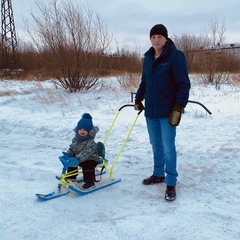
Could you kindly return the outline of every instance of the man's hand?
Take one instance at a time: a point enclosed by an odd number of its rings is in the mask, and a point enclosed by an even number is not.
[[[184,107],[181,106],[176,104],[173,109],[169,117],[168,123],[169,121],[170,126],[175,127],[179,125],[181,118],[181,116],[183,112]]]
[[[144,107],[141,101],[139,100],[135,100],[134,109],[138,111],[141,111],[145,108]]]

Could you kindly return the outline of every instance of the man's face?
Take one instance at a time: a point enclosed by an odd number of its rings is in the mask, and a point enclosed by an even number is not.
[[[156,52],[163,49],[164,45],[165,45],[167,40],[164,36],[160,35],[153,35],[150,40],[153,48],[154,48]]]

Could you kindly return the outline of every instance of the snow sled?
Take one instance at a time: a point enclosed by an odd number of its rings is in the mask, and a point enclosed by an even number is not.
[[[99,155],[100,160],[98,165],[96,166],[95,173],[96,177],[101,178],[95,182],[96,187],[89,190],[85,190],[81,189],[81,185],[83,180],[82,170],[77,159],[70,157],[65,153],[63,153],[63,156],[60,156],[59,159],[63,165],[61,176],[55,176],[58,180],[58,186],[56,190],[51,192],[47,194],[36,194],[37,198],[44,201],[60,197],[66,195],[71,191],[80,194],[78,195],[83,195],[91,193],[107,187],[117,183],[121,181],[121,178],[116,178],[114,175],[114,168],[120,156],[123,149],[126,144],[139,116],[142,111],[139,111],[136,116],[118,153],[113,163],[109,167],[109,161],[105,157],[105,144],[120,113],[123,108],[128,107],[135,107],[131,104],[127,104],[119,108],[103,142],[99,142],[97,143]],[[70,172],[66,172],[69,167],[77,167],[76,169]],[[76,182],[68,179],[73,176],[77,176]],[[102,174],[105,174],[103,179]]]

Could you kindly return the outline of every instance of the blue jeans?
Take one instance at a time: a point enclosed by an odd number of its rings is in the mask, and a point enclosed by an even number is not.
[[[176,131],[176,127],[171,127],[168,122],[168,118],[150,118],[146,117],[146,120],[149,137],[152,147],[154,162],[153,176],[164,176],[166,177],[165,181],[167,185],[176,186],[177,178],[178,175],[176,167],[177,167],[177,157],[175,143]]]

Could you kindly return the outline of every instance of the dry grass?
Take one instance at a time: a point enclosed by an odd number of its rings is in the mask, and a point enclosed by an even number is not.
[[[39,103],[46,104],[50,104],[57,103],[62,106],[68,104],[68,100],[64,94],[62,92],[52,91],[52,89],[47,88],[43,86],[41,82],[37,82],[36,87],[34,90],[34,95],[33,99],[39,102]],[[56,87],[57,89],[57,86]]]
[[[237,74],[233,75],[233,81],[239,83],[240,83],[240,74]]]
[[[138,88],[138,86],[140,82],[140,76],[139,74],[125,73],[125,74],[117,76],[117,80],[123,89],[130,91],[134,90],[134,89]]]

